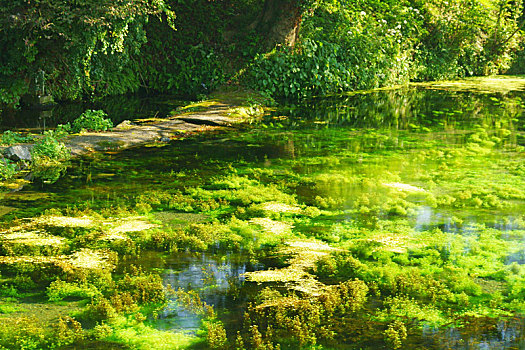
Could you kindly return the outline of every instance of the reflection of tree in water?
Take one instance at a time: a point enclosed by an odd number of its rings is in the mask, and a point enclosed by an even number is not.
[[[422,332],[422,340],[430,349],[523,349],[525,345],[525,324],[522,318],[509,318],[498,321],[488,317],[480,318],[470,319],[464,328],[459,328],[453,327],[446,329],[440,329],[424,326]]]
[[[337,96],[312,99],[299,104],[288,104],[278,110],[279,115],[287,115],[293,118],[282,123],[298,123],[294,118],[319,123],[320,127],[327,125],[372,128],[416,129],[435,127],[442,129],[470,126],[474,124],[484,124],[491,125],[500,120],[508,121],[518,117],[522,111],[521,98],[510,95],[503,97],[496,97],[486,94],[477,94],[470,92],[441,91],[427,89],[401,88],[397,89],[352,94],[347,96]]]
[[[235,312],[246,299],[243,289],[244,273],[261,267],[251,265],[238,256],[225,256],[224,259],[203,253],[199,256],[193,256],[186,254],[179,255],[177,260],[168,261],[166,267],[170,270],[163,276],[165,285],[169,285],[175,290],[196,291],[203,302],[214,307],[219,312],[226,310]],[[162,322],[166,328],[175,328],[193,331],[199,329],[201,320],[203,316],[189,310],[178,302],[176,295],[161,315]]]
[[[127,119],[158,118],[163,118],[169,115],[170,111],[183,104],[183,102],[172,98],[168,96],[151,96],[122,95],[109,97],[93,102],[71,102],[58,104],[51,107],[46,110],[36,109],[22,106],[22,109],[15,111],[9,110],[0,115],[1,129],[25,128],[41,130],[48,128],[53,128],[60,124],[71,122],[87,109],[101,109],[105,111],[112,120],[115,125],[122,121]]]

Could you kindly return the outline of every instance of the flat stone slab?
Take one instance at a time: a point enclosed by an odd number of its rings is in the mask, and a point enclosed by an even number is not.
[[[231,120],[228,116],[208,115],[197,115],[193,116],[181,116],[176,118],[185,122],[195,124],[201,125],[220,126],[227,126],[231,125]]]
[[[150,143],[162,140],[163,141],[170,140],[174,134],[182,131],[189,132],[203,130],[202,125],[189,123],[182,120],[173,119],[151,125],[131,125],[125,128],[114,129],[113,131],[101,133],[84,133],[80,135],[69,138],[65,143],[67,147],[71,149],[72,155],[79,155],[95,151],[102,151],[122,149],[131,147],[137,145]]]
[[[161,119],[137,121],[131,121],[127,120],[114,127],[111,131],[101,132],[88,132],[76,135],[70,135],[64,142],[74,156],[100,151],[115,151],[146,144],[157,142],[168,142],[183,133],[204,131],[220,127],[228,127],[243,121],[243,117],[235,116],[235,108],[244,101],[244,97],[236,97],[236,92],[230,95],[227,93],[220,97],[206,101],[200,106],[188,107],[201,109],[200,111],[186,112],[182,109],[181,114],[175,115],[168,119]],[[13,147],[22,147],[21,151],[30,150],[33,145],[21,145]],[[9,148],[2,150],[6,153]]]

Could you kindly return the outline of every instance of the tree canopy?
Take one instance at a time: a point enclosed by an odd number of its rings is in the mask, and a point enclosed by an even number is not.
[[[120,94],[141,89],[191,95],[205,93],[234,76],[248,66],[255,68],[254,74],[244,75],[249,79],[255,75],[257,83],[252,85],[279,97],[293,97],[394,84],[414,80],[428,80],[519,71],[522,64],[524,15],[522,0],[404,0],[398,1],[350,0],[138,0],[130,1],[90,0],[0,0],[0,104],[15,105],[21,96],[31,92],[39,72],[44,72],[47,91],[62,100]],[[316,73],[287,81],[287,76],[294,77],[297,70],[316,68],[321,63],[329,68],[315,69]],[[264,84],[276,87],[268,90]]]

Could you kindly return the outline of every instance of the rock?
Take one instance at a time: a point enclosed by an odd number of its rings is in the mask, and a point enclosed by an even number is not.
[[[165,136],[161,137],[160,142],[168,143],[172,140],[168,137]]]
[[[128,129],[135,125],[129,120],[124,120],[116,126],[115,125],[114,129]]]
[[[226,126],[231,123],[231,119],[227,116],[215,115],[193,115],[189,116],[181,116],[176,118],[188,123],[200,125],[219,126]]]
[[[6,149],[5,149],[4,153],[5,157],[11,159],[9,160],[18,161],[31,161],[31,154],[30,152],[33,146],[31,145],[14,145],[16,146],[11,146]]]

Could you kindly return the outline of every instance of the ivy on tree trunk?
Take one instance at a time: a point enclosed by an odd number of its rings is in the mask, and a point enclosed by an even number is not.
[[[295,44],[300,27],[302,11],[301,1],[293,0],[265,0],[263,9],[260,15],[250,26],[251,29],[256,29],[264,37],[267,48],[271,48],[279,44],[291,47]]]

